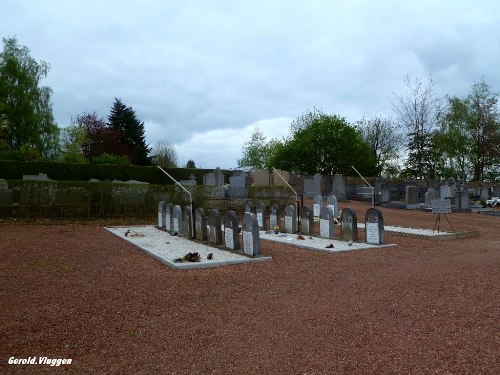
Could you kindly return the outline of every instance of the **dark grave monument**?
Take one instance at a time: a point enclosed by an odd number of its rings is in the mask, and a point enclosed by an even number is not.
[[[335,195],[329,195],[327,199],[327,206],[331,208],[333,212],[334,216],[334,217],[338,217],[339,213],[339,207],[337,199]]]
[[[341,213],[340,219],[341,227],[341,237],[340,235],[341,240],[350,241],[350,240],[354,241],[358,241],[357,220],[356,212],[349,208],[344,208]]]
[[[195,211],[195,227],[196,239],[200,241],[207,241],[208,237],[207,230],[207,222],[205,210],[202,208],[198,207]]]
[[[322,206],[323,208],[323,199],[321,195],[315,195],[313,199],[313,214],[315,218],[319,218],[320,214],[320,210]]]
[[[163,228],[167,227],[166,226],[166,212],[165,203],[164,201],[160,201],[158,205],[158,227]]]
[[[285,208],[285,231],[291,233],[296,233],[297,229],[297,223],[296,210],[295,206],[291,205],[287,205]]]
[[[334,220],[335,216],[333,211],[329,206],[325,206],[321,208],[320,215],[320,237],[326,238],[333,239],[335,235],[335,224]]]
[[[173,229],[173,204],[171,203],[167,203],[165,206],[165,227],[166,231],[172,231]]]
[[[181,207],[179,205],[175,205],[173,208],[172,217],[173,215],[173,223],[171,231],[176,232],[179,236],[183,236],[184,234],[183,216]]]
[[[183,226],[184,224],[183,236],[189,239],[191,239],[195,238],[195,233],[193,233],[194,229],[193,220],[191,206],[184,206],[183,213]]]
[[[245,254],[252,256],[260,256],[260,248],[259,227],[257,221],[256,215],[248,212],[244,214],[243,221],[242,231],[243,243],[243,250]]]
[[[239,224],[239,220],[237,215],[236,215],[235,211],[227,211],[224,218],[225,226],[225,230],[224,234],[225,240],[225,247],[232,250],[240,250],[241,246],[240,245]]]
[[[219,211],[216,209],[210,209],[208,217],[208,224],[209,228],[208,233],[208,240],[210,244],[217,245],[222,245],[222,237],[221,220]]]
[[[301,222],[300,227],[300,233],[306,235],[311,235],[313,230],[314,222],[314,216],[312,211],[310,207],[306,206],[302,206],[299,211],[300,213],[300,218]]]
[[[264,229],[265,225],[265,204],[261,202],[257,205],[256,212],[257,221],[260,229]]]
[[[271,206],[270,215],[269,219],[270,229],[274,230],[274,229],[277,225],[279,228],[280,224],[280,220],[279,207],[277,204],[275,204]]]

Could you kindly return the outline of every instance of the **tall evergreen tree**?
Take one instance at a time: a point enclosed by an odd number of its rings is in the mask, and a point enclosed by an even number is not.
[[[122,133],[122,143],[128,146],[130,152],[129,156],[133,164],[142,165],[147,165],[151,163],[148,155],[150,150],[148,146],[145,142],[144,122],[140,122],[137,118],[134,110],[122,103],[120,99],[116,98],[108,118],[108,123],[110,127]]]

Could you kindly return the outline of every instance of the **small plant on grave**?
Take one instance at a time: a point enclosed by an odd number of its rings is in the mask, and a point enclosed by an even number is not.
[[[276,235],[277,234],[278,234],[280,229],[278,225],[277,225],[273,227],[273,229]]]
[[[179,263],[184,262],[199,262],[201,261],[201,257],[199,253],[197,252],[192,252],[185,254],[182,258],[178,258],[173,261]]]

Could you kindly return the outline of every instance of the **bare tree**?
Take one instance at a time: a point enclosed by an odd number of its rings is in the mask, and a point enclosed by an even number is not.
[[[404,93],[399,95],[394,94],[393,109],[396,115],[397,123],[400,127],[406,129],[407,145],[408,156],[405,171],[408,177],[420,179],[436,177],[436,158],[433,150],[432,135],[433,131],[437,128],[437,117],[441,108],[441,99],[436,96],[434,83],[431,77],[424,81],[417,77],[412,83],[407,75],[405,82],[406,89]]]
[[[364,119],[358,122],[364,141],[370,145],[375,164],[377,175],[380,176],[385,169],[389,166],[389,162],[397,158],[402,142],[402,135],[390,119],[386,119],[376,116],[368,120]]]
[[[177,155],[175,149],[169,142],[165,141],[158,141],[153,148],[151,155],[151,159],[154,165],[159,166],[163,168],[177,168]]]

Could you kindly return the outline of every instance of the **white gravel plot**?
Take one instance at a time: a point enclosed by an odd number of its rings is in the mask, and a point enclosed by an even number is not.
[[[420,235],[418,236],[435,237],[446,236],[454,232],[440,231],[435,231],[430,229],[412,228],[408,227],[392,226],[384,226],[384,231],[389,232],[409,234]],[[361,223],[358,223],[358,228],[365,229],[365,224]]]
[[[297,239],[297,234],[282,233],[276,234],[274,233],[270,234],[266,234],[265,231],[260,231],[260,239],[290,244],[296,246],[308,249],[319,251],[334,253],[334,252],[349,251],[372,248],[379,248],[391,246],[395,246],[395,244],[389,244],[379,245],[355,242],[350,242],[303,235],[304,239]],[[326,247],[332,245],[333,243],[333,247]]]
[[[269,257],[262,257],[254,258],[198,243],[182,237],[176,236],[172,236],[168,233],[158,229],[153,226],[125,226],[123,227],[107,227],[106,229],[113,234],[133,244],[170,267],[175,268],[203,268],[214,267],[232,264],[253,262],[273,259]],[[201,257],[200,262],[184,262],[180,263],[174,262],[175,259],[180,258],[190,252],[198,252]],[[214,258],[210,260],[207,257],[211,252]]]

